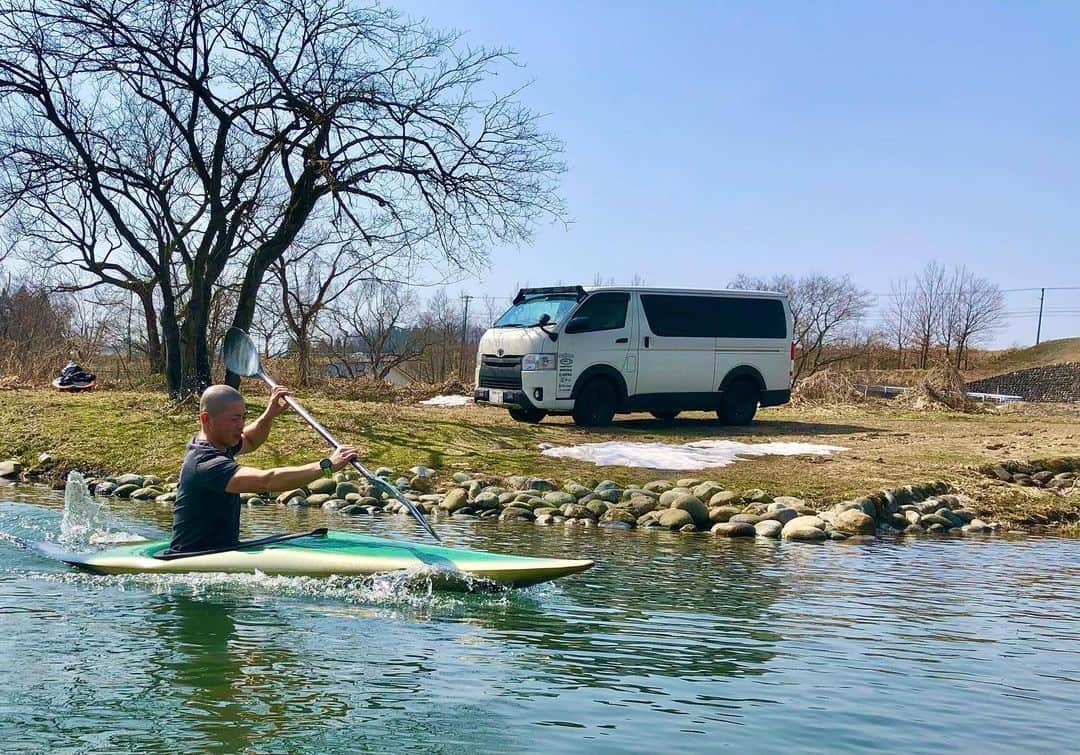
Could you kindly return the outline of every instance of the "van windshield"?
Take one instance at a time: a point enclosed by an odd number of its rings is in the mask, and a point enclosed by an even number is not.
[[[552,325],[558,323],[562,317],[576,305],[578,299],[572,295],[538,295],[513,306],[495,321],[492,327],[526,327],[536,325],[543,314],[549,315]]]

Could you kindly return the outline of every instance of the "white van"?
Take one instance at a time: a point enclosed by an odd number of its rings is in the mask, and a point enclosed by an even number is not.
[[[537,423],[548,414],[571,414],[579,426],[609,425],[615,413],[646,411],[665,421],[685,410],[715,410],[720,421],[743,426],[752,420],[758,406],[780,405],[790,400],[793,358],[792,317],[786,297],[781,293],[731,290],[704,291],[612,286],[596,287],[561,287],[520,289],[511,307],[484,333],[479,345],[474,396],[477,402],[506,406],[514,420]]]

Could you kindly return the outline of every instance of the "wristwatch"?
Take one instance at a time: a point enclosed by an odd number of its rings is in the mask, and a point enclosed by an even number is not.
[[[322,458],[319,462],[324,477],[328,478],[332,478],[332,464],[331,460],[327,458]]]

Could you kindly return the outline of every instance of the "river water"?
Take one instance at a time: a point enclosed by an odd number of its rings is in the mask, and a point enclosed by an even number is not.
[[[1080,541],[1049,537],[935,538],[854,545],[722,540],[703,535],[472,522],[439,524],[447,544],[535,555],[594,558],[594,570],[529,590],[483,595],[431,594],[388,577],[369,583],[331,579],[205,576],[86,576],[0,539],[0,750],[15,752],[507,752],[578,752],[855,751],[1067,751],[1080,740]],[[0,532],[27,539],[57,539],[64,495],[40,487],[0,486]],[[406,518],[358,519],[272,507],[244,512],[244,536],[325,525],[399,537],[420,537]],[[169,509],[123,501],[109,511],[113,528],[152,537],[168,529]]]

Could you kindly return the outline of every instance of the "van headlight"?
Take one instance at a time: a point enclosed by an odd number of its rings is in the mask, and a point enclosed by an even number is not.
[[[556,368],[556,356],[553,354],[525,354],[522,359],[522,371],[553,370]]]

